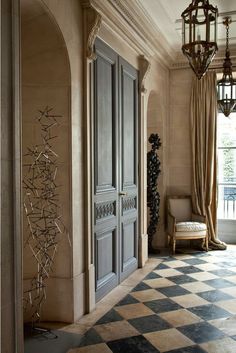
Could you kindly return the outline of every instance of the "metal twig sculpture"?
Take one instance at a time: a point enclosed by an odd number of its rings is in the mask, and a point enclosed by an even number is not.
[[[157,190],[157,180],[160,173],[161,173],[159,157],[156,152],[161,146],[161,141],[158,134],[151,134],[148,140],[152,146],[152,148],[147,154],[147,204],[149,208],[150,219],[147,232],[148,234],[148,248],[149,252],[156,252],[152,245],[153,237],[156,232],[157,225],[159,220],[160,194]]]
[[[24,197],[24,208],[28,226],[28,232],[24,246],[29,248],[37,264],[37,272],[31,281],[31,285],[29,289],[24,292],[24,310],[30,310],[32,325],[34,328],[35,323],[40,321],[42,305],[46,298],[46,281],[50,276],[60,237],[66,230],[64,225],[62,219],[59,201],[58,186],[56,183],[56,179],[58,168],[58,156],[53,149],[53,141],[58,137],[53,134],[53,129],[59,126],[57,119],[60,117],[51,114],[51,109],[46,108],[44,111],[40,111],[39,117],[37,118],[41,128],[41,143],[28,148],[25,157],[27,161],[24,165],[27,170],[23,179]]]

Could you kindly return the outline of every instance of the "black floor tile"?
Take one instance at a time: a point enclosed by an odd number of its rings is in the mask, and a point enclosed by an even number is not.
[[[141,333],[145,333],[163,330],[167,329],[171,327],[171,325],[160,317],[156,315],[150,315],[152,316],[147,316],[139,318],[133,319],[128,320],[130,324],[131,324]]]
[[[190,274],[200,272],[204,272],[196,267],[192,266],[187,266],[185,267],[180,267],[176,269],[180,272],[181,272],[185,274]]]
[[[204,351],[200,346],[194,345],[196,346],[185,347],[178,349],[172,350],[164,353],[206,353],[205,349]]]
[[[154,272],[152,272],[148,274],[145,278],[145,280],[149,279],[153,279],[160,278],[162,277]]]
[[[235,285],[230,282],[226,280],[221,278],[216,278],[218,279],[207,280],[203,282],[213,287],[214,288],[219,288],[217,289],[231,287]]]
[[[178,330],[189,338],[194,342],[198,344],[218,339],[225,337],[224,333],[218,329],[206,322],[201,322],[199,323],[198,323],[181,327],[178,328]]]
[[[186,250],[179,252],[181,253],[185,255],[185,254],[189,255],[193,257],[203,257],[207,255],[208,257],[210,254],[202,250],[200,250],[194,249],[196,250],[190,249],[186,249]]]
[[[157,290],[166,296],[169,297],[182,296],[180,295],[190,294],[190,292],[182,287],[177,285],[173,286],[169,286],[169,287],[158,288]]]
[[[165,258],[164,262],[167,263],[172,261],[176,261],[177,259],[176,258],[172,256],[169,256]]]
[[[172,301],[173,300],[166,298],[168,299],[163,299],[155,300],[143,303],[148,307],[152,310],[152,311],[156,313],[160,313],[172,311],[182,309],[182,306]]]
[[[202,251],[196,251],[198,252],[194,253],[194,256],[198,257],[203,258],[207,256],[211,256],[212,255],[208,252]]]
[[[124,297],[121,301],[116,304],[116,306],[121,306],[131,304],[139,303],[139,301],[132,296],[128,294],[128,295]]]
[[[165,265],[167,264],[161,263],[154,269],[156,270],[169,269],[169,266]]]
[[[236,263],[234,262],[224,261],[226,262],[220,262],[220,266],[224,268],[236,267]]]
[[[123,339],[122,339],[110,342],[107,343],[108,347],[110,348],[113,353],[160,353],[153,345],[142,336],[137,336],[129,338]]]
[[[192,258],[190,259],[184,259],[183,261],[189,264],[190,265],[194,265],[205,264],[208,262],[206,261],[205,261],[199,258]]]
[[[227,269],[218,269],[220,270],[207,271],[209,272],[216,275],[220,277],[235,276],[236,274],[236,273]]]
[[[187,283],[196,282],[197,280],[187,275],[181,275],[177,276],[167,277],[169,278],[167,279],[177,284],[182,284]]]
[[[198,293],[198,295],[209,302],[213,302],[212,303],[223,300],[228,300],[233,299],[235,298],[219,290],[212,290],[210,291],[209,291]]]
[[[104,324],[117,321],[122,321],[123,319],[118,313],[116,310],[112,309],[109,311],[101,318],[96,322],[96,325]]]
[[[82,347],[90,345],[94,345],[99,343],[103,343],[104,342],[102,338],[100,336],[96,331],[94,328],[92,328],[88,330],[82,338],[80,343],[79,346],[80,347]]]
[[[233,315],[229,313],[229,312],[221,308],[220,308],[213,304],[208,304],[210,305],[205,305],[189,308],[187,309],[190,311],[203,319],[208,321],[211,320],[230,317]]]
[[[136,291],[140,291],[148,289],[151,289],[151,287],[146,284],[142,282],[141,282],[134,288],[133,288],[132,292]]]

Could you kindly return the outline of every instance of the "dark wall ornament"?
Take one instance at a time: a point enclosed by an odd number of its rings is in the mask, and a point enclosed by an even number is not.
[[[161,146],[161,142],[160,138],[158,134],[151,134],[148,140],[152,146],[151,150],[147,154],[147,206],[149,207],[149,211],[150,219],[147,231],[148,235],[148,248],[149,252],[156,252],[152,245],[153,237],[156,232],[157,225],[159,220],[160,196],[160,195],[157,189],[157,180],[161,172],[160,165],[161,165],[159,157],[156,152]]]

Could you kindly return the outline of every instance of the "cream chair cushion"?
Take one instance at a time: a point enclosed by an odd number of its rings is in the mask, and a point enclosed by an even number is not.
[[[206,224],[198,222],[180,222],[176,223],[176,231],[179,232],[193,232],[206,231],[207,229],[207,228]]]

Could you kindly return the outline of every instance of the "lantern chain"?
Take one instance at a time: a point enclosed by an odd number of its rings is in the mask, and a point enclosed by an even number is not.
[[[230,50],[229,49],[229,24],[227,21],[226,30],[226,51]]]
[[[226,27],[226,52],[230,51],[229,50],[229,25],[230,25],[232,21],[230,17],[226,17],[226,19],[225,17],[223,23]]]

